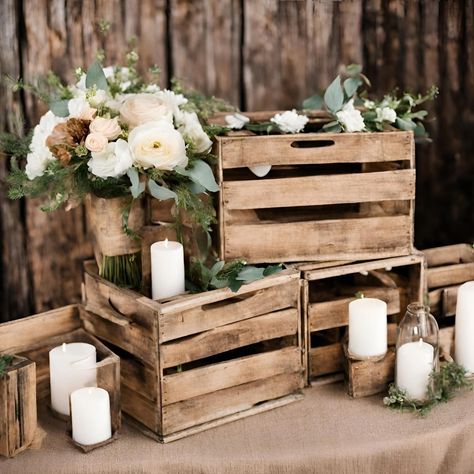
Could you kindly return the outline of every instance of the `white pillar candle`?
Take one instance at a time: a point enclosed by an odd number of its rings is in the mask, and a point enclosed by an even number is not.
[[[65,343],[49,351],[50,373],[51,399],[51,407],[57,412],[64,415],[70,415],[69,400],[70,394],[75,390],[84,387],[96,385],[97,376],[96,361],[96,349],[93,345],[85,343],[73,343],[67,344]]]
[[[363,359],[368,357],[384,355],[387,351],[387,305],[384,301],[373,298],[362,298],[352,301],[349,305],[349,351],[352,356]]]
[[[151,267],[152,289],[152,297],[154,300],[168,298],[185,292],[184,250],[182,245],[178,242],[170,241],[166,240],[157,242],[151,245]]]
[[[264,164],[262,165],[257,165],[249,167],[250,170],[258,177],[262,177],[266,176],[269,172],[271,170],[272,166],[268,164]]]
[[[461,285],[458,290],[455,321],[455,358],[456,362],[464,367],[470,373],[474,373],[474,281],[470,281]]]
[[[434,359],[434,349],[432,345],[425,342],[421,337],[418,341],[406,343],[401,346],[397,349],[396,360],[396,384],[398,388],[406,391],[409,398],[416,400],[423,400],[426,398],[429,381],[429,376],[433,369]]]
[[[107,440],[112,437],[111,426],[110,401],[108,392],[102,388],[92,387],[85,387],[71,393],[71,408],[72,436],[74,441],[82,445],[93,445]]]

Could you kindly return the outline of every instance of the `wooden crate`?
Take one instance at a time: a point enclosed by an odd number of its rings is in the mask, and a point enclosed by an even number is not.
[[[93,344],[97,351],[97,386],[106,389],[109,393],[111,404],[112,432],[120,430],[121,421],[120,402],[120,361],[119,357],[92,335],[87,333],[82,326],[82,320],[86,311],[79,305],[71,305],[51,311],[6,323],[0,324],[0,353],[14,353],[34,361],[36,365],[36,389],[37,399],[49,404],[50,385],[49,378],[49,350],[64,343],[83,342]]]
[[[427,272],[428,303],[433,314],[442,325],[450,325],[455,323],[451,317],[455,315],[458,288],[463,283],[474,279],[474,249],[472,245],[466,244],[458,244],[424,250],[428,267]]]
[[[37,426],[36,387],[36,376],[35,363],[23,357],[14,356],[12,361],[4,376],[0,376],[0,456],[13,457],[28,448],[33,442]]]
[[[122,289],[99,277],[94,263],[88,262],[85,268],[85,302],[88,312],[84,313],[84,327],[110,345],[120,354],[122,371],[122,410],[136,421],[144,432],[162,442],[172,441],[215,426],[289,403],[300,398],[304,383],[300,302],[300,280],[298,271],[288,270],[244,286],[236,293],[223,289],[192,295],[184,295],[165,302],[158,302],[135,292]]]
[[[256,136],[247,132],[234,133],[216,138],[215,152],[219,158],[218,176],[221,188],[219,204],[219,251],[221,259],[243,258],[252,263],[376,259],[412,254],[413,250],[413,214],[415,193],[414,144],[412,132],[391,131],[378,133],[344,133],[340,134],[316,133]],[[267,163],[273,167],[267,176],[258,179],[247,167]]]
[[[365,297],[374,297],[384,300],[388,306],[388,345],[394,345],[396,341],[396,326],[410,302],[422,301],[424,292],[424,257],[417,253],[407,256],[335,266],[324,268],[317,264],[314,269],[310,269],[308,264],[304,265],[303,305],[305,334],[308,351],[308,379],[311,384],[323,383],[343,379],[344,359],[342,343],[348,323],[348,303],[354,299],[357,292],[362,292]]]

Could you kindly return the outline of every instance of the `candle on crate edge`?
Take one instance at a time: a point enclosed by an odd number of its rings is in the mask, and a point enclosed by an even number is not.
[[[351,356],[362,359],[370,357],[383,356],[387,351],[387,305],[384,301],[374,298],[360,298],[349,303],[349,340],[348,349]]]
[[[85,387],[71,393],[71,409],[72,437],[75,442],[82,445],[94,445],[110,439],[112,435],[110,407],[110,398],[108,392],[102,388],[94,387]]]
[[[152,297],[154,300],[168,298],[184,293],[185,289],[184,249],[181,243],[167,240],[153,243],[150,248],[151,262]]]
[[[468,281],[460,286],[458,290],[455,321],[455,359],[457,363],[461,365],[470,373],[474,373],[474,281]]]

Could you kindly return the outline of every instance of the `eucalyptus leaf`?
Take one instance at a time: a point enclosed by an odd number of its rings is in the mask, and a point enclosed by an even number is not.
[[[205,188],[201,185],[192,181],[193,182],[186,183],[186,185],[190,191],[194,194],[201,194],[206,192],[206,188]]]
[[[109,89],[106,77],[102,68],[102,67],[98,61],[95,61],[89,68],[86,75],[86,87],[89,88],[96,86],[97,89],[101,89],[105,91]]]
[[[215,276],[221,271],[225,264],[225,261],[218,261],[212,266],[211,271],[211,275],[212,273],[213,277]]]
[[[59,101],[54,101],[49,103],[50,110],[52,111],[55,116],[60,117],[65,117],[69,116],[68,102],[70,102],[67,100],[57,100]]]
[[[152,196],[157,199],[163,201],[171,199],[177,199],[177,196],[175,192],[163,186],[158,185],[154,180],[150,179],[148,181],[148,188]]]
[[[283,269],[283,265],[281,264],[278,264],[274,265],[270,265],[268,266],[264,269],[263,276],[268,276],[281,272]]]
[[[316,94],[304,100],[302,105],[304,110],[318,110],[322,108],[324,102],[322,97],[318,94]]]
[[[352,98],[352,97],[356,92],[358,88],[362,83],[362,81],[358,78],[350,77],[345,80],[343,84],[344,90],[348,99]]]
[[[340,124],[336,121],[333,121],[326,124],[322,127],[322,130],[327,133],[338,133],[342,132],[342,128]]]
[[[193,163],[192,167],[186,170],[180,170],[180,173],[184,175],[189,177],[192,181],[203,187],[207,190],[211,192],[215,192],[219,191],[219,187],[215,179],[213,172],[211,168],[205,161],[201,160],[197,160]]]
[[[140,182],[139,175],[136,169],[132,167],[127,171],[127,175],[129,178],[131,183],[130,190],[131,193],[134,199],[138,198],[144,191],[145,189],[145,183]]]
[[[250,282],[258,280],[263,278],[265,269],[264,268],[260,268],[253,266],[246,266],[241,270],[236,278],[237,280],[246,282]]]
[[[344,99],[344,94],[342,89],[340,76],[338,75],[328,87],[325,92],[324,97],[324,101],[327,107],[331,112],[335,113],[341,109],[343,105]]]
[[[407,118],[403,118],[397,117],[396,122],[397,127],[402,130],[409,131],[415,130],[416,126],[416,125],[411,119]]]
[[[238,292],[244,283],[245,282],[237,279],[231,279],[233,280],[229,280],[228,284],[229,290],[230,288],[232,292]]]
[[[346,74],[349,76],[356,76],[362,73],[362,65],[358,64],[349,64],[345,69]]]

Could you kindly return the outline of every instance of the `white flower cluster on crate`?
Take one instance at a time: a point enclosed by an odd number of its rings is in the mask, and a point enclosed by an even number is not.
[[[364,130],[365,126],[364,120],[360,111],[354,108],[354,101],[355,100],[351,99],[343,106],[342,110],[336,113],[336,116],[339,122],[344,128],[345,132],[358,132]]]
[[[196,113],[185,109],[189,100],[181,94],[161,88],[155,84],[141,84],[129,68],[108,66],[102,69],[105,86],[88,85],[87,74],[78,69],[78,82],[68,87],[70,97],[65,104],[65,110],[61,117],[48,110],[34,130],[26,165],[26,176],[31,180],[43,175],[49,163],[55,160],[68,160],[73,149],[76,154],[80,148],[88,161],[88,168],[91,174],[101,178],[119,178],[128,172],[130,168],[146,169],[173,170],[177,167],[184,168],[188,165],[188,151],[199,154],[210,153],[212,142],[202,126]],[[83,126],[87,127],[85,137],[75,143],[74,138]]]

